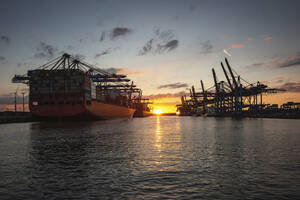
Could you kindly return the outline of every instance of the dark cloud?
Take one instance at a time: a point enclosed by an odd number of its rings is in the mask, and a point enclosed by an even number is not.
[[[300,82],[287,82],[277,87],[280,88],[278,89],[282,89],[285,90],[289,92],[300,92]]]
[[[155,28],[154,31],[155,35],[159,38],[158,39],[165,43],[167,43],[168,42],[174,38],[174,34],[172,30],[162,30],[159,28]]]
[[[101,42],[105,40],[108,37],[112,40],[132,33],[133,31],[132,29],[125,27],[117,27],[109,31],[102,31],[101,34],[99,41]]]
[[[173,50],[177,48],[178,46],[178,42],[179,44],[178,40],[171,40],[173,41],[169,41],[167,44],[163,45],[158,45],[157,50],[159,53],[162,53],[167,51],[168,52]]]
[[[266,63],[260,62],[256,63],[254,63],[247,66],[245,67],[251,69],[255,68],[259,68],[264,67]]]
[[[265,68],[268,63],[260,62],[256,62],[258,63],[254,63],[246,66],[244,67],[247,68],[250,70],[256,69],[257,67],[257,69],[261,68]]]
[[[6,58],[4,56],[0,56],[0,62],[2,63],[6,62]]]
[[[58,49],[51,45],[47,44],[43,42],[40,42],[37,48],[37,52],[38,51],[34,56],[34,57],[39,58],[46,58],[50,59],[54,57],[58,50]]]
[[[7,45],[9,45],[11,40],[11,38],[7,36],[3,35],[1,36],[0,37],[0,41],[6,44]]]
[[[176,93],[162,93],[158,94],[148,95],[142,96],[145,98],[149,98],[150,100],[162,98],[175,98],[180,97],[185,95],[189,95],[189,94],[183,91]]]
[[[101,52],[96,54],[95,57],[96,58],[98,58],[104,55],[110,54],[111,53],[111,49],[107,49]]]
[[[29,65],[29,63],[25,62],[19,62],[21,63],[17,63],[17,67],[23,67],[27,65]]]
[[[260,67],[264,65],[264,63],[255,63],[251,66],[258,67]]]
[[[207,54],[212,53],[213,47],[212,42],[209,40],[206,41],[201,44],[201,52],[199,53],[203,54]]]
[[[171,89],[184,88],[188,87],[188,84],[184,83],[177,82],[177,83],[168,84],[162,85],[159,86],[158,89],[168,88]]]
[[[83,60],[86,59],[86,56],[82,54],[72,54],[72,57],[79,60]]]
[[[155,39],[149,39],[151,40],[147,41],[147,43],[143,46],[138,55],[144,55],[151,51],[153,47],[152,44],[153,46],[153,40]]]
[[[107,69],[103,69],[106,71],[113,74],[116,74],[122,71],[124,69],[120,68],[109,68]]]
[[[95,57],[96,58],[98,58],[104,55],[111,54],[111,53],[120,49],[120,47],[116,47],[112,48],[109,48],[105,50],[104,50],[101,52],[96,54]]]
[[[160,54],[162,53],[171,51],[177,48],[179,43],[179,41],[174,39],[174,34],[172,30],[162,30],[159,28],[155,28],[154,31],[154,37],[149,40],[148,40],[139,52],[138,55],[145,55],[151,52],[155,54]]]
[[[117,27],[113,29],[110,33],[110,37],[112,40],[117,38],[123,36],[127,35],[133,32],[132,29],[124,27]]]
[[[299,56],[295,58],[284,62],[279,65],[279,68],[294,67],[292,66],[300,65],[300,56]]]

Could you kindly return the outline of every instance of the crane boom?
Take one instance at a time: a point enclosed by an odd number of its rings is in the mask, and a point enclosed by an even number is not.
[[[235,78],[231,68],[227,59],[226,57],[225,60],[225,61],[229,70],[231,76],[233,80],[234,86],[236,88],[238,88],[238,84]]]
[[[215,85],[216,91],[218,94],[219,92],[219,86],[217,82],[217,79],[216,74],[214,68],[212,68],[212,71]]]
[[[233,91],[233,87],[231,83],[227,73],[222,62],[221,61],[221,65],[226,78],[231,90],[232,91]]]

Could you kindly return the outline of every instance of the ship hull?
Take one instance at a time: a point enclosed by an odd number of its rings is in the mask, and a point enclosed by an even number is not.
[[[153,113],[148,111],[143,111],[137,112],[138,111],[135,112],[133,117],[147,117],[153,115]]]
[[[30,110],[32,114],[36,117],[52,119],[59,118],[71,119],[90,120],[102,119],[103,120],[111,119],[126,118],[132,118],[135,111],[135,109],[129,108],[122,106],[112,104],[108,104],[96,101],[91,101],[90,105],[85,104],[69,105],[71,104],[59,105],[60,104],[52,105],[46,105],[30,106]]]

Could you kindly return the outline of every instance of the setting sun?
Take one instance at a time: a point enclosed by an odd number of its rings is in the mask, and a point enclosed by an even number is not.
[[[162,113],[162,110],[158,109],[154,109],[153,113],[158,115]]]

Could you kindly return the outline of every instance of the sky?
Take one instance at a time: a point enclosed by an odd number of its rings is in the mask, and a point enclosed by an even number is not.
[[[213,80],[211,69],[215,69],[219,80],[225,80],[220,63],[226,56],[234,70],[244,79],[251,83],[259,81],[264,83],[271,87],[286,89],[285,93],[270,95],[265,98],[265,103],[276,103],[281,104],[288,101],[300,101],[300,11],[300,1],[286,0],[281,1],[255,0],[250,1],[238,0],[210,1],[198,0],[89,0],[84,1],[74,0],[2,0],[0,6],[0,109],[13,102],[13,92],[23,90],[25,85],[11,83],[11,78],[16,74],[25,74],[28,69],[33,69],[57,57],[66,52],[100,68],[114,70],[119,73],[127,74],[143,92],[144,96],[153,99],[155,107],[159,107],[168,112],[176,110],[175,105],[180,102],[180,95],[188,92],[187,88],[194,85],[196,90],[200,90],[200,80],[204,80],[204,85],[207,89],[213,86]]]

